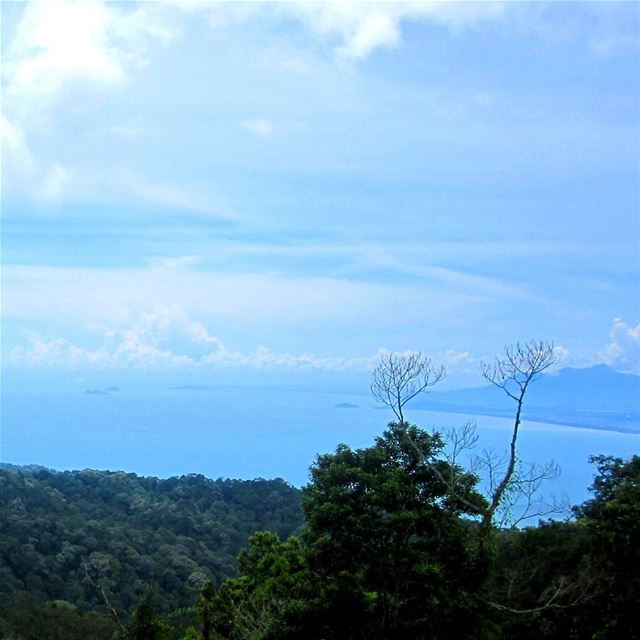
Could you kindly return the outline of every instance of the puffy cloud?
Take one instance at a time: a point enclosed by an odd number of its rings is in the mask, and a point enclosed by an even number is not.
[[[556,359],[556,364],[558,365],[563,364],[570,360],[571,356],[570,351],[566,348],[560,345],[556,345],[553,349],[554,355]]]
[[[601,359],[612,368],[625,372],[636,373],[640,373],[640,323],[634,327],[629,325],[620,318],[615,318],[610,333],[611,342],[607,344],[603,352],[599,354]]]
[[[45,173],[40,187],[37,193],[38,197],[46,201],[56,201],[62,198],[66,188],[72,183],[72,176],[70,172],[58,162],[54,162],[50,169]]]
[[[126,328],[107,330],[99,347],[91,349],[76,345],[63,338],[45,338],[34,333],[27,333],[27,345],[13,348],[8,359],[11,363],[21,365],[77,368],[76,367],[136,368],[149,369],[236,366],[256,368],[301,368],[332,371],[353,369],[366,370],[375,365],[381,352],[369,357],[323,357],[312,354],[300,354],[278,353],[262,346],[249,353],[230,349],[201,323],[191,321],[179,306],[159,306],[142,314]]]
[[[123,85],[127,82],[130,69],[143,67],[147,62],[147,42],[151,39],[169,40],[173,34],[158,18],[156,12],[150,13],[143,4],[134,9],[124,9],[96,1],[92,2],[34,2],[27,4],[14,36],[7,48],[3,65],[5,92],[12,110],[25,114],[45,108],[67,89],[75,85],[93,88],[109,88]]]
[[[7,172],[6,161],[10,160],[12,172],[18,175],[21,173],[29,173],[34,169],[35,163],[32,153],[27,144],[24,130],[21,125],[15,122],[11,122],[5,115],[0,114],[0,143],[2,148],[3,162],[3,174]]]
[[[13,37],[6,48],[3,64],[5,94],[12,110],[24,113],[43,110],[70,88],[109,89],[126,85],[133,71],[148,65],[150,43],[155,41],[166,42],[175,37],[178,22],[170,11],[171,5],[186,12],[206,11],[211,28],[219,29],[252,19],[294,20],[300,23],[320,41],[329,43],[342,56],[361,60],[380,47],[394,47],[401,42],[401,22],[408,20],[430,20],[455,31],[480,22],[503,18],[503,3],[385,2],[364,3],[335,1],[321,2],[289,2],[267,3],[192,2],[119,4],[96,0],[75,2],[31,2],[27,4]]]

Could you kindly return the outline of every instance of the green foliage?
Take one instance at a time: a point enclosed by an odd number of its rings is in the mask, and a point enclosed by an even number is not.
[[[437,458],[444,446],[439,436],[429,434],[412,425],[392,424],[372,447],[354,451],[342,444],[333,455],[320,456],[312,469],[312,481],[305,491],[304,507],[308,526],[306,534],[307,554],[316,595],[314,602],[317,637],[334,638],[350,637],[383,638],[462,638],[475,623],[484,576],[471,535],[471,528],[459,517],[466,509],[460,501],[452,501],[442,478],[449,475],[447,465]],[[477,479],[471,474],[461,474],[457,493],[471,502],[483,500],[474,490]]]
[[[596,609],[600,612],[601,623],[594,637],[598,639],[630,639],[640,637],[640,612],[637,601],[640,590],[640,456],[634,456],[627,461],[609,456],[595,456],[590,460],[597,465],[598,473],[591,488],[595,496],[576,510],[580,522],[587,527],[592,539],[589,559],[595,590],[590,609],[591,616]]]
[[[245,483],[208,481],[198,475],[164,481],[130,475],[93,472],[64,473],[0,471],[0,511],[4,531],[0,544],[0,592],[6,600],[0,607],[0,638],[7,640],[123,640],[118,626],[105,612],[101,587],[127,624],[126,640],[354,640],[541,639],[638,640],[640,625],[636,600],[640,589],[640,458],[594,457],[598,472],[593,485],[594,497],[575,509],[575,522],[543,522],[523,530],[491,530],[489,537],[469,517],[483,499],[476,491],[476,476],[441,460],[442,440],[411,425],[392,424],[371,447],[355,450],[341,444],[334,454],[318,456],[302,504],[307,526],[298,537],[283,538],[300,525],[300,494],[281,481]],[[240,546],[243,533],[265,521],[274,529],[253,534],[235,562],[219,559]],[[230,575],[238,567],[241,574],[215,586],[225,568]],[[455,477],[455,500],[444,481]],[[149,594],[164,612],[157,615]],[[83,557],[92,581],[84,575]]]
[[[72,604],[64,601],[57,601],[46,603],[36,603],[31,596],[23,596],[0,608],[0,637],[9,640],[113,640],[118,628],[113,621],[105,616],[94,612],[83,613]]]
[[[492,599],[508,607],[496,620],[502,637],[526,640],[541,638],[588,638],[592,640],[630,640],[640,637],[640,618],[637,605],[637,595],[640,591],[640,457],[634,456],[627,461],[607,456],[592,457],[598,471],[592,489],[594,497],[575,509],[576,522],[549,522],[520,531],[503,532],[499,538],[499,557],[494,576]],[[529,615],[522,615],[523,610],[533,610]]]
[[[151,601],[146,598],[135,609],[127,630],[127,640],[169,640],[170,628],[167,624],[160,620]]]
[[[242,574],[240,578],[228,580],[221,589],[230,605],[229,611],[233,638],[257,640],[295,636],[297,628],[296,619],[300,608],[308,595],[306,589],[309,579],[303,548],[299,539],[293,536],[283,542],[273,532],[260,532],[251,536],[248,548],[242,551],[239,557],[239,563]]]
[[[85,560],[92,580],[106,591],[112,604],[122,617],[131,613],[150,585],[154,585],[154,601],[163,612],[192,604],[195,596],[207,581],[219,582],[237,573],[236,556],[255,530],[268,529],[286,537],[301,526],[300,492],[281,480],[256,481],[209,480],[197,474],[164,480],[140,477],[133,474],[89,471],[59,473],[42,470],[31,472],[0,469],[0,521],[3,527],[0,542],[0,604],[27,592],[40,601],[62,599],[72,602],[81,609],[106,610],[100,591],[90,585],[83,566]]]

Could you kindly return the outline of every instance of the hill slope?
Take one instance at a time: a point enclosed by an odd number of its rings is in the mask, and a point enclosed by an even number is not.
[[[254,531],[268,529],[285,538],[302,525],[299,491],[281,480],[211,480],[197,474],[163,480],[120,472],[92,471],[56,472],[41,469],[25,470],[13,467],[0,469],[0,603],[23,593],[47,600],[68,600],[80,606],[101,608],[103,601],[87,581],[84,561],[93,579],[109,592],[117,611],[130,612],[150,585],[155,590],[158,604],[166,610],[189,605],[204,579],[220,580],[236,573],[235,557]]]

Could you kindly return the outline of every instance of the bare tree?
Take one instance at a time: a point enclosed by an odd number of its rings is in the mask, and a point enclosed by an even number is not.
[[[482,518],[482,528],[489,528],[496,512],[500,506],[514,476],[517,460],[517,443],[525,395],[530,385],[544,371],[554,364],[557,360],[552,343],[532,341],[505,347],[502,354],[492,363],[482,363],[481,370],[486,380],[504,391],[515,403],[516,407],[506,468],[491,493],[489,506]],[[495,465],[489,464],[489,470],[495,471]],[[539,479],[535,473],[532,479],[534,483]],[[549,472],[554,470],[550,467],[544,475],[549,476]]]
[[[481,370],[485,379],[505,392],[515,403],[515,413],[508,452],[501,456],[487,449],[472,458],[472,471],[482,470],[487,474],[488,488],[486,501],[462,492],[460,480],[464,471],[459,461],[463,453],[473,450],[477,444],[478,438],[475,422],[469,421],[459,428],[446,430],[444,435],[447,446],[444,455],[448,464],[445,468],[433,462],[430,467],[446,487],[449,496],[479,518],[482,544],[488,543],[490,539],[488,535],[494,522],[501,528],[509,524],[512,528],[528,518],[546,516],[565,512],[568,504],[566,499],[546,501],[539,493],[542,482],[559,477],[559,468],[555,462],[525,465],[518,460],[517,445],[524,400],[530,384],[556,362],[553,344],[545,342],[529,342],[505,347],[502,354],[492,364],[482,363]],[[391,354],[384,356],[373,374],[371,389],[377,400],[391,408],[401,424],[405,425],[403,410],[405,404],[444,377],[444,368],[433,369],[430,360],[416,353],[402,356]],[[590,584],[581,577],[576,583],[561,577],[546,589],[535,607],[526,609],[517,609],[493,602],[487,602],[492,607],[504,613],[534,615],[546,610],[570,608],[589,597]],[[513,515],[516,505],[519,509],[518,515]],[[419,452],[418,446],[411,441],[415,450]]]
[[[388,353],[382,357],[372,376],[371,391],[376,400],[392,409],[401,427],[405,425],[403,409],[407,402],[434,385],[443,379],[446,373],[444,366],[436,367],[432,366],[431,359],[427,357],[423,357],[420,352],[411,352],[406,354]]]
[[[494,451],[486,450],[472,458],[473,471],[484,471],[488,479],[487,502],[476,505],[458,491],[461,454],[474,449],[478,440],[476,426],[473,421],[466,422],[461,428],[447,430],[444,435],[448,446],[444,454],[450,466],[446,475],[433,464],[433,469],[441,481],[445,483],[452,498],[463,504],[480,518],[482,530],[488,531],[494,520],[501,528],[509,524],[514,527],[524,520],[564,512],[567,508],[567,501],[553,497],[548,501],[538,493],[544,481],[557,478],[560,470],[555,463],[525,465],[518,460],[517,447],[524,398],[529,386],[544,371],[556,362],[553,344],[545,342],[530,342],[506,347],[494,363],[481,365],[482,375],[490,382],[504,391],[516,403],[514,421],[508,453],[499,457]],[[422,357],[418,351],[410,354],[386,354],[373,372],[371,388],[374,398],[392,409],[401,426],[405,425],[403,408],[407,402],[442,379],[445,374],[444,367],[434,368],[429,358]],[[516,505],[521,511],[513,516]]]

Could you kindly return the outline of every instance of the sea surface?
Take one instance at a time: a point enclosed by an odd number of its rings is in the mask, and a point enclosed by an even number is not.
[[[94,390],[70,389],[48,393],[44,390],[3,392],[0,461],[15,464],[37,464],[60,470],[91,468],[121,470],[162,477],[198,472],[212,478],[223,477],[248,479],[280,477],[299,487],[308,482],[308,470],[317,454],[332,452],[340,442],[355,448],[369,446],[393,417],[389,409],[377,406],[371,396],[295,390],[283,388],[214,387],[210,388]],[[593,466],[588,463],[589,455],[604,454],[625,457],[640,453],[640,435],[524,421],[521,431],[520,450],[523,461],[542,463],[553,458],[561,467],[562,477],[547,486],[546,493],[566,494],[573,505],[590,497],[587,488],[593,480]],[[475,419],[480,437],[477,449],[493,448],[500,452],[507,450],[512,423],[511,419],[416,410],[408,412],[407,419],[426,429],[445,429]]]

